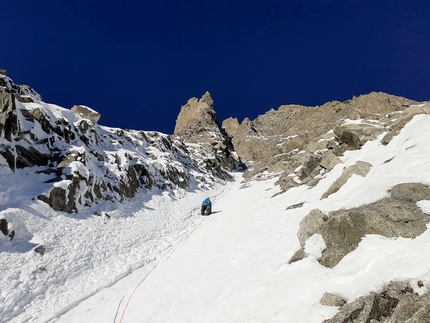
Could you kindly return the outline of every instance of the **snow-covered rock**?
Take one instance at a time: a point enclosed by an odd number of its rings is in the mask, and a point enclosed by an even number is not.
[[[99,126],[99,113],[86,106],[80,112],[45,103],[30,87],[16,85],[0,70],[0,119],[0,215],[0,322],[70,323],[75,322],[224,322],[357,322],[365,321],[428,322],[430,276],[429,249],[430,179],[429,116],[424,104],[407,107],[413,101],[379,93],[362,96],[343,103],[331,102],[314,109],[297,106],[283,106],[277,111],[272,110],[253,121],[247,119],[240,125],[233,119],[226,123],[240,148],[232,152],[230,140],[214,118],[213,101],[208,93],[200,99],[190,99],[184,109],[182,128],[170,136],[156,132],[117,129]],[[236,162],[240,151],[247,153],[245,160],[251,167],[247,182],[241,182],[242,175],[230,173],[229,154]],[[212,217],[200,217],[200,202],[209,195],[214,204]]]
[[[220,163],[219,151],[206,148],[221,146],[224,155],[230,155],[229,148],[224,143],[225,138],[215,136],[209,147],[183,141],[181,137],[165,135],[161,133],[119,129],[106,127],[97,124],[101,114],[86,106],[75,106],[70,110],[56,105],[43,102],[41,96],[27,86],[14,84],[10,78],[2,74],[0,78],[0,101],[1,105],[0,124],[0,165],[14,171],[25,168],[30,172],[46,175],[50,178],[43,177],[46,189],[35,196],[56,210],[67,212],[79,212],[82,207],[89,206],[100,200],[121,201],[134,197],[139,189],[153,189],[172,190],[178,188],[208,187],[216,183],[221,183],[231,179],[227,163]],[[230,164],[234,165],[234,158],[230,157]]]

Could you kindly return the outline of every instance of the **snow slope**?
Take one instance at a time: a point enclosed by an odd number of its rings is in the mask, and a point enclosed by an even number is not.
[[[238,174],[234,183],[215,187],[212,191],[176,192],[174,196],[159,194],[151,197],[143,195],[109,213],[112,218],[84,215],[70,216],[44,209],[41,203],[22,207],[9,190],[3,187],[0,196],[3,208],[0,216],[14,217],[23,224],[16,230],[34,238],[30,241],[1,239],[0,320],[4,322],[70,323],[79,322],[120,322],[125,323],[152,322],[320,322],[336,314],[337,308],[319,305],[323,292],[336,293],[349,301],[373,291],[381,291],[392,280],[409,281],[419,294],[430,288],[430,231],[414,239],[396,238],[390,239],[375,235],[366,236],[357,248],[332,269],[321,266],[316,259],[325,246],[318,235],[311,236],[306,245],[307,258],[289,265],[288,260],[300,246],[296,236],[300,220],[316,207],[324,212],[371,203],[385,196],[393,185],[406,182],[419,182],[430,186],[430,116],[420,115],[416,117],[385,147],[377,140],[366,143],[361,150],[347,152],[342,159],[345,164],[339,164],[313,188],[302,186],[273,197],[279,191],[274,185],[276,177],[266,173],[266,179],[243,187]],[[321,196],[345,168],[359,160],[371,163],[373,167],[365,178],[354,174],[338,192],[321,201]],[[199,204],[207,194],[214,199],[214,214],[208,217],[198,215]],[[31,250],[38,242],[48,246],[44,257]],[[417,204],[426,213],[430,214],[430,201],[421,201]],[[2,174],[2,181],[13,190],[8,174]],[[304,202],[301,208],[287,210],[288,206]],[[31,184],[31,180],[21,173],[23,182]],[[423,288],[417,286],[418,279],[425,283]]]
[[[116,204],[116,209],[108,212],[102,212],[103,206],[98,206],[103,216],[96,216],[89,214],[70,215],[53,211],[39,201],[34,201],[33,205],[19,207],[19,203],[14,194],[20,184],[33,183],[23,172],[18,183],[7,182],[13,177],[8,174],[1,174],[2,187],[9,187],[1,196],[4,210],[0,212],[0,218],[4,217],[15,226],[11,228],[16,231],[15,239],[11,243],[7,237],[0,234],[1,251],[0,276],[1,295],[0,300],[0,322],[44,322],[62,313],[82,300],[113,284],[134,270],[153,262],[156,258],[174,245],[196,225],[200,219],[197,209],[201,200],[206,197],[207,191],[197,191],[193,192],[175,191],[176,195],[170,195],[165,192],[151,196],[144,192],[127,204]],[[43,256],[32,251],[39,244],[45,246],[46,252]],[[223,187],[219,187],[210,192],[215,197]]]

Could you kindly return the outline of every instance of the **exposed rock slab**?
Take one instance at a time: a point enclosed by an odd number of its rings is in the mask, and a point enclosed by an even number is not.
[[[305,244],[306,240],[319,231],[321,226],[328,220],[328,216],[322,212],[318,209],[313,209],[301,220],[299,226],[299,230],[297,234],[300,244],[303,247]]]
[[[368,234],[376,234],[390,238],[394,237],[415,238],[427,230],[427,225],[430,221],[429,216],[423,212],[415,203],[421,200],[430,200],[430,188],[424,184],[416,183],[403,183],[393,187],[390,196],[370,204],[347,210],[341,210],[329,212],[328,217],[318,209],[313,210],[301,220],[299,230],[297,234],[300,244],[303,247],[307,239],[314,234],[321,234],[326,245],[326,249],[323,253],[319,263],[325,266],[331,268],[340,262],[344,256],[356,249],[364,236]]]
[[[344,169],[341,175],[328,189],[322,196],[321,199],[327,198],[327,197],[336,192],[344,185],[345,185],[350,177],[355,174],[361,176],[365,177],[367,175],[371,168],[371,164],[367,162],[359,161],[357,161],[357,163]]]
[[[430,293],[426,293],[419,297],[408,284],[404,282],[390,282],[387,288],[382,293],[370,293],[370,295],[361,297],[354,301],[343,306],[339,312],[332,318],[323,321],[323,323],[375,323],[379,322],[390,323],[430,323]]]
[[[403,113],[399,114],[397,119],[393,123],[390,127],[388,132],[382,140],[382,144],[388,144],[394,136],[396,136],[405,125],[407,123],[416,115],[421,114],[430,114],[430,103],[426,101],[426,103],[418,105],[413,105],[404,110]]]
[[[330,293],[325,292],[323,296],[320,301],[320,304],[326,306],[334,306],[341,307],[346,304],[346,301],[341,297],[337,295]]]

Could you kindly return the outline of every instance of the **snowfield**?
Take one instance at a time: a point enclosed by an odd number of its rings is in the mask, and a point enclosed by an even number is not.
[[[300,220],[316,207],[325,213],[343,208],[350,208],[374,202],[387,195],[390,188],[398,183],[417,182],[430,185],[430,116],[418,115],[386,146],[381,145],[380,139],[366,143],[361,150],[346,152],[340,163],[314,187],[300,186],[277,196],[276,174],[266,174],[263,180],[243,185],[240,174],[234,174],[236,180],[207,190],[194,189],[187,191],[141,193],[131,201],[121,204],[100,204],[89,213],[71,215],[53,211],[39,201],[30,199],[40,188],[40,178],[22,171],[13,174],[1,169],[0,214],[14,225],[16,236],[12,241],[0,234],[0,322],[69,323],[214,322],[283,322],[316,323],[333,316],[339,308],[323,306],[319,302],[325,292],[334,293],[350,301],[374,291],[381,292],[391,280],[408,281],[420,295],[430,287],[430,231],[414,239],[398,238],[391,239],[376,235],[367,235],[357,248],[332,269],[321,266],[316,259],[324,248],[324,242],[318,234],[308,239],[305,249],[309,256],[303,260],[288,265],[289,258],[300,248],[297,236]],[[322,200],[321,196],[340,175],[344,169],[360,160],[373,165],[366,177],[355,175],[337,192]],[[213,201],[214,213],[206,218],[199,215],[200,203],[208,195]],[[417,206],[430,215],[430,201],[420,201]],[[40,244],[46,247],[44,256],[32,250]],[[287,207],[304,202],[302,207],[292,210]],[[418,280],[424,282],[424,287],[418,288]],[[91,215],[95,209],[101,216]]]

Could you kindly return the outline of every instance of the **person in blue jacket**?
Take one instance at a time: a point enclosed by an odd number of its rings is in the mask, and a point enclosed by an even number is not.
[[[201,209],[201,215],[210,215],[212,210],[212,204],[210,200],[210,197],[208,197],[203,201]]]

